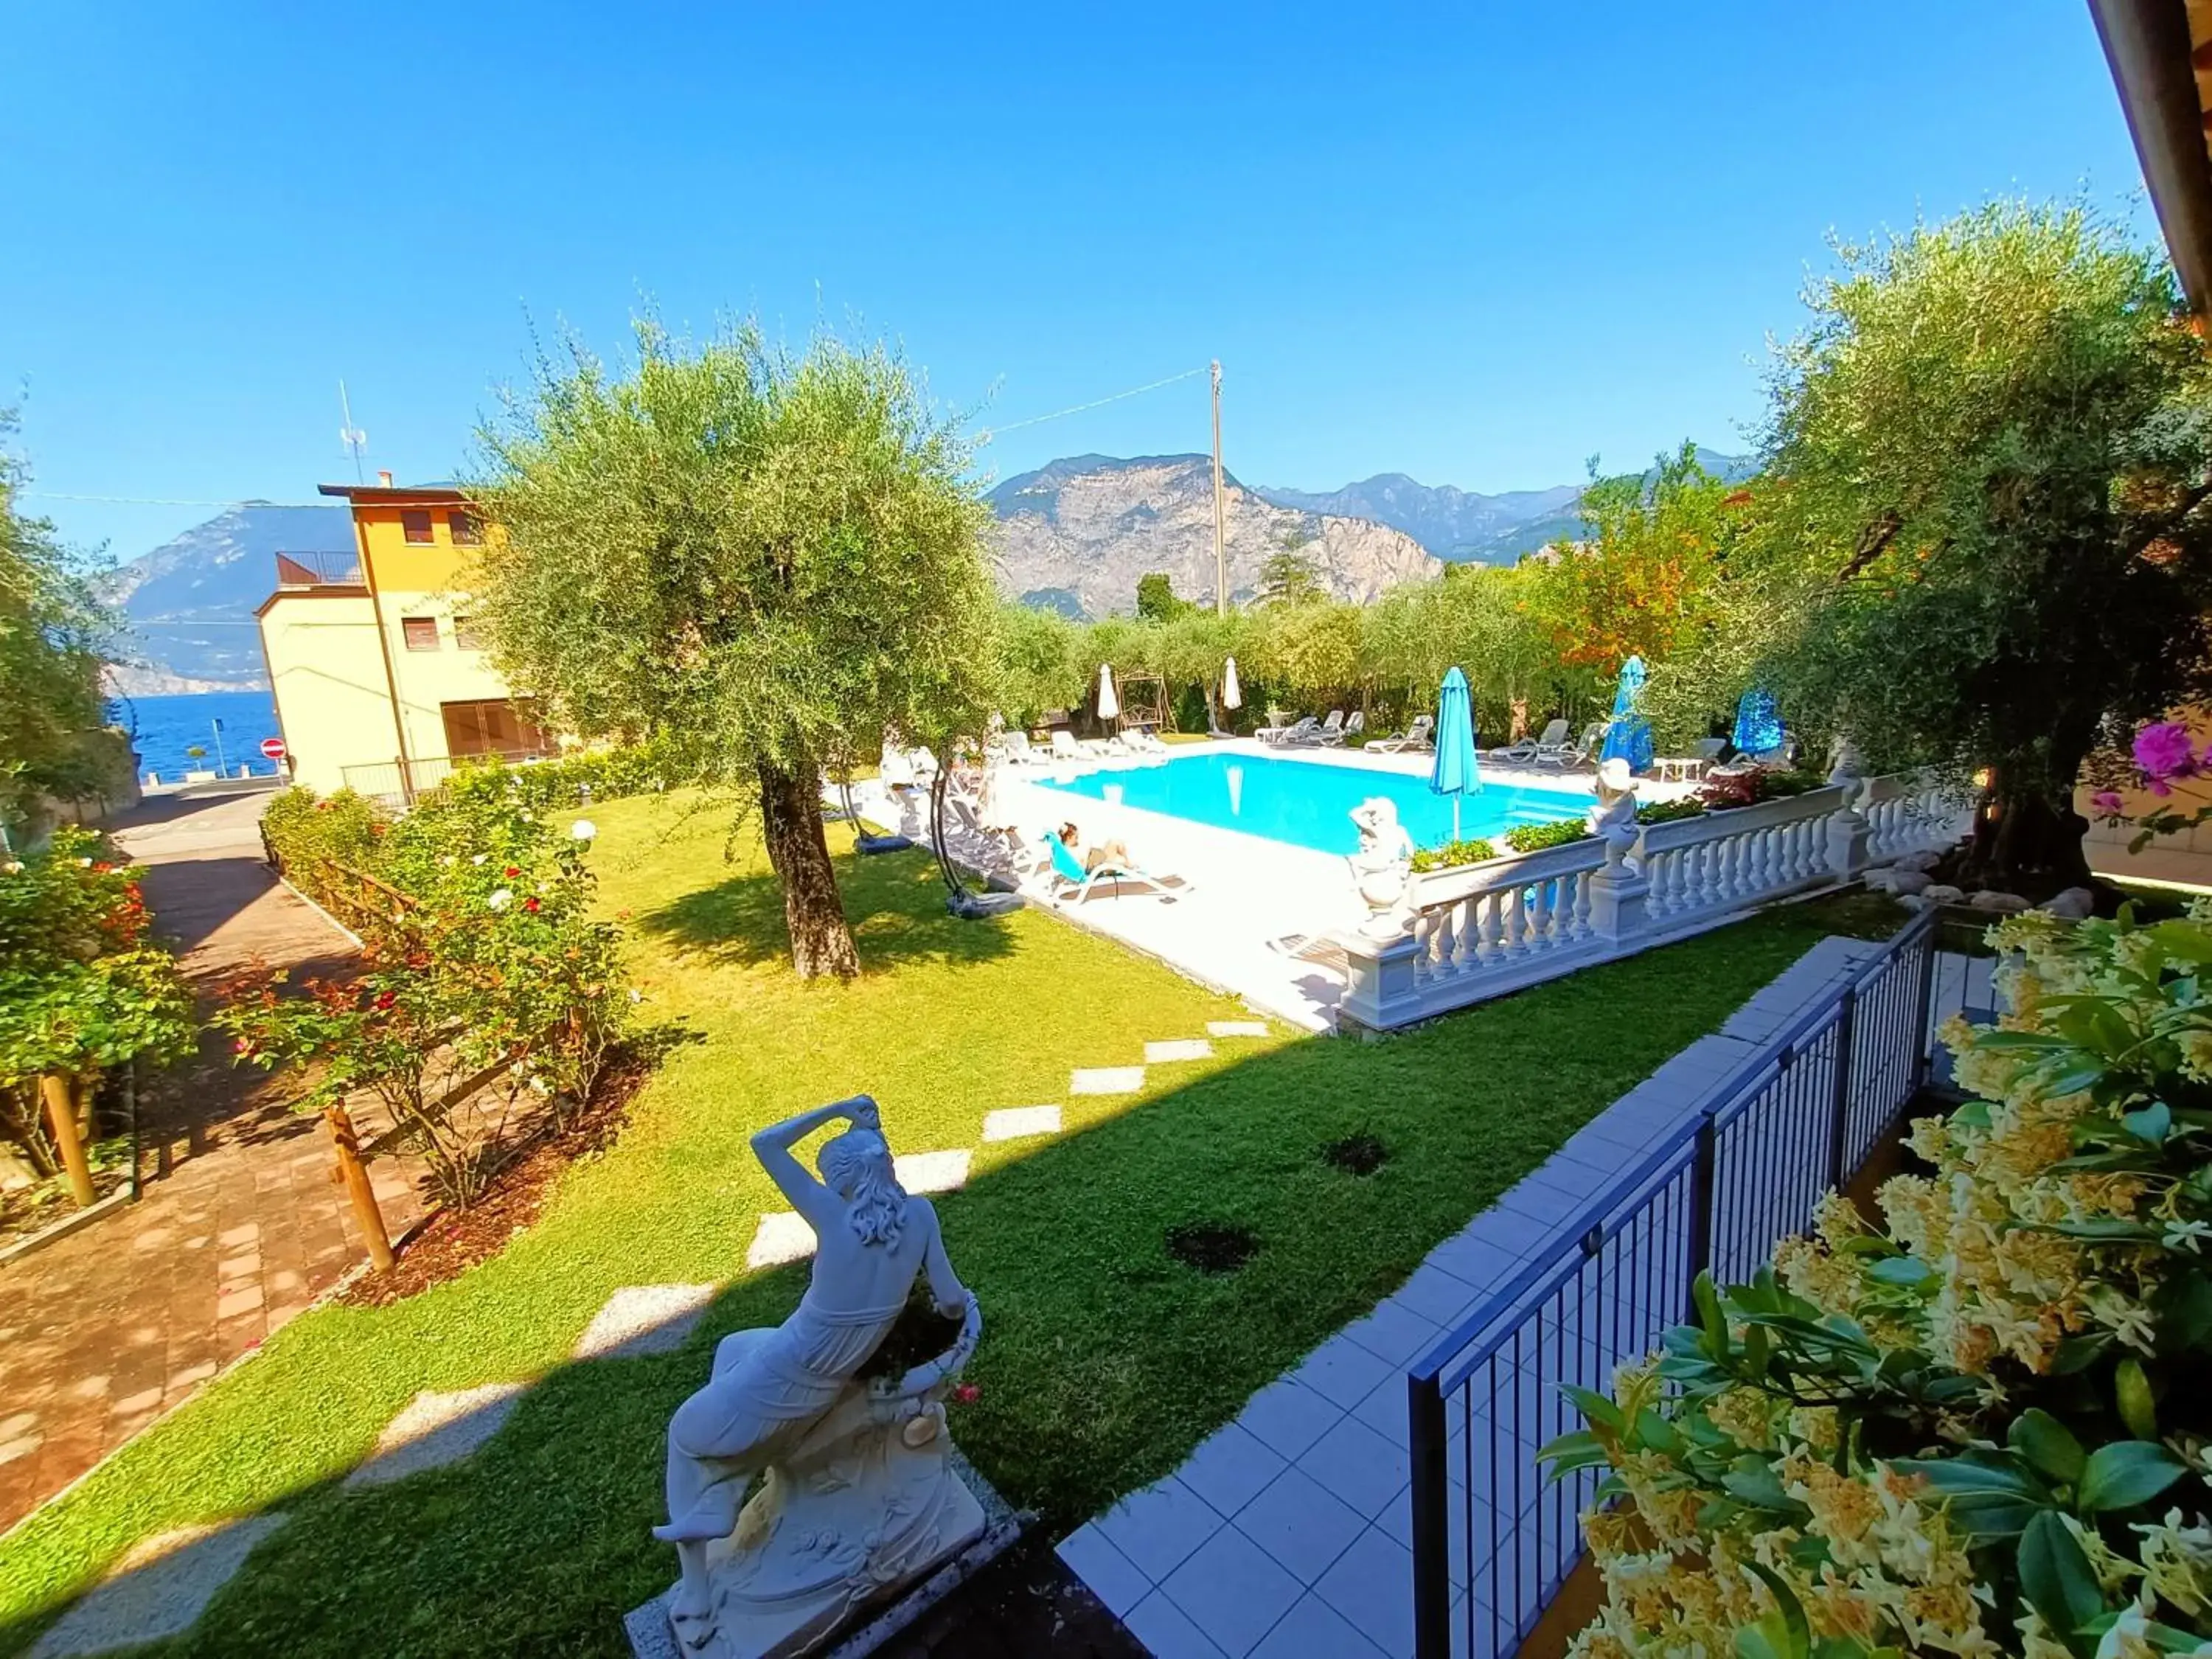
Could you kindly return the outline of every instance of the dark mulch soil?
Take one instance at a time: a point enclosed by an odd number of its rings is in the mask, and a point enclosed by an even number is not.
[[[879,1659],[1145,1659],[1147,1650],[1061,1562],[1042,1534],[1034,1530],[878,1652]]]
[[[858,1374],[861,1379],[901,1376],[915,1366],[934,1359],[951,1347],[960,1334],[961,1322],[939,1313],[925,1283],[917,1281],[900,1316]]]
[[[498,1176],[486,1196],[466,1210],[441,1209],[406,1243],[390,1273],[364,1274],[347,1287],[339,1298],[350,1306],[386,1305],[446,1281],[495,1254],[536,1219],[560,1173],[574,1162],[605,1148],[621,1131],[632,1101],[653,1067],[650,1056],[626,1054],[609,1064],[586,1109],[558,1133],[542,1141]]]
[[[1183,1263],[1204,1273],[1217,1274],[1232,1272],[1244,1265],[1259,1249],[1259,1238],[1247,1228],[1230,1224],[1197,1222],[1181,1224],[1168,1230],[1166,1242],[1169,1252]]]
[[[1323,1149],[1323,1156],[1331,1164],[1356,1176],[1370,1176],[1381,1166],[1389,1155],[1382,1142],[1372,1133],[1358,1133],[1331,1143]]]

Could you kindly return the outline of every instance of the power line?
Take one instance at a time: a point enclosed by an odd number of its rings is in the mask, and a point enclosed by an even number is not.
[[[1192,368],[1139,386],[1056,411],[983,429],[980,435],[981,441],[988,441],[1002,433],[1060,418],[1158,389],[1208,372],[1205,367]]]
[[[27,489],[19,493],[24,497],[89,503],[230,507],[247,505],[293,507],[312,507],[337,509],[327,501],[291,502],[270,501],[258,498],[200,499],[197,498],[149,498]]]

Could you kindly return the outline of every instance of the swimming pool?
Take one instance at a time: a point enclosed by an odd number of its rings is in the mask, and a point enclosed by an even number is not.
[[[1207,751],[1142,768],[1104,769],[1071,778],[1042,781],[1046,787],[1332,854],[1349,854],[1358,848],[1358,831],[1348,814],[1361,802],[1376,795],[1390,799],[1417,847],[1439,846],[1452,838],[1451,802],[1430,792],[1425,777],[1272,756]],[[1581,817],[1592,805],[1589,794],[1489,783],[1462,801],[1461,835],[1466,838],[1495,836],[1516,826]]]

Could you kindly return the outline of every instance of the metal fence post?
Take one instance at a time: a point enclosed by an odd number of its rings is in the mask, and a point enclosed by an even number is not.
[[[1911,1096],[1917,1096],[1927,1085],[1932,1065],[1933,1048],[1936,1039],[1932,1025],[1935,971],[1938,951],[1940,911],[1931,910],[1920,945],[1922,957],[1916,1000],[1916,1021]]]
[[[1829,1152],[1829,1187],[1840,1191],[1845,1179],[1857,992],[1856,987],[1847,987],[1841,996],[1834,1034],[1834,1050],[1831,1134]]]
[[[1688,1240],[1687,1279],[1684,1287],[1686,1317],[1696,1319],[1693,1285],[1698,1273],[1710,1270],[1713,1264],[1712,1212],[1717,1162],[1717,1131],[1715,1114],[1709,1110],[1701,1120],[1697,1133],[1692,1168]]]
[[[1415,1653],[1416,1659],[1450,1659],[1451,1651],[1447,1416],[1437,1376],[1415,1374],[1408,1376]]]

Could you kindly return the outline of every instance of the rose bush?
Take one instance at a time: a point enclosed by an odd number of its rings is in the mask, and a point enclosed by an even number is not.
[[[1584,1533],[1606,1582],[1603,1612],[1574,1644],[1586,1659],[1692,1650],[1771,1659],[1915,1651],[2051,1659],[2137,1659],[2212,1646],[2211,1399],[2197,1382],[2212,1357],[2212,1282],[2203,1255],[2212,1218],[2212,1013],[2199,985],[2212,957],[2212,912],[2142,928],[2125,920],[2067,927],[2032,912],[1996,929],[2009,1010],[1997,1030],[1948,1029],[1961,1083],[1982,1098],[1913,1126],[1912,1146],[1931,1172],[1898,1175],[1880,1189],[1881,1227],[1832,1194],[1812,1237],[1787,1241],[1751,1285],[1696,1288],[1698,1322],[1668,1333],[1661,1354],[1622,1370],[1612,1398],[1577,1392],[1589,1426],[1545,1449],[1557,1469],[1607,1468]]]
[[[369,1093],[426,1158],[443,1198],[459,1206],[473,1201],[514,1146],[520,1129],[558,1126],[585,1103],[629,1022],[619,929],[592,915],[592,879],[585,860],[590,839],[514,803],[504,791],[435,793],[397,823],[371,822],[353,842],[356,861],[331,865],[346,884],[349,915],[364,943],[365,969],[349,984],[309,983],[306,995],[284,994],[283,977],[238,988],[216,1023],[231,1036],[239,1060],[298,1074],[295,1108],[319,1110]],[[352,836],[351,808],[336,799],[304,808],[284,833],[304,849]]]
[[[52,1175],[59,1169],[58,1151],[42,1113],[39,1083],[48,1075],[66,1080],[76,1097],[95,1090],[103,1075],[138,1060],[165,1064],[188,1052],[195,1030],[191,999],[168,953],[148,942],[149,918],[136,878],[102,837],[76,827],[64,827],[42,852],[0,862],[0,1128],[38,1175]]]

